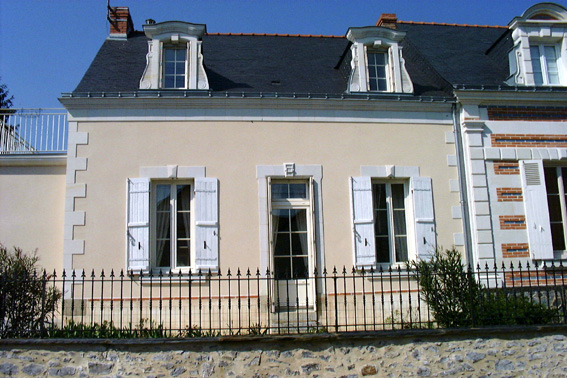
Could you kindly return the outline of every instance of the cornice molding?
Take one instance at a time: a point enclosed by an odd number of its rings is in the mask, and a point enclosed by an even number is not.
[[[458,102],[464,105],[528,105],[532,104],[538,106],[567,106],[567,93],[563,92],[525,91],[498,91],[478,90],[480,91],[468,90],[464,91],[456,90],[454,92]]]
[[[21,166],[66,166],[67,162],[67,155],[41,155],[20,155],[0,156],[0,167]]]

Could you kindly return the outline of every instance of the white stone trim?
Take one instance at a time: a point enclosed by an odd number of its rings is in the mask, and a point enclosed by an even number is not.
[[[184,166],[170,165],[167,166],[140,167],[139,172],[139,177],[154,179],[181,179],[202,178],[206,177],[206,168],[203,166]]]
[[[259,219],[260,263],[260,269],[263,273],[269,268],[270,264],[269,230],[268,178],[290,178],[286,175],[284,163],[278,165],[256,165],[256,176],[258,180]],[[325,267],[325,261],[324,246],[323,217],[322,182],[323,174],[322,165],[301,165],[295,164],[295,177],[304,178],[312,177],[314,185],[313,191],[316,198],[313,199],[315,215],[315,222],[314,229],[316,240],[316,244],[315,258],[317,267]]]
[[[360,168],[361,176],[367,176],[375,178],[407,178],[420,177],[420,170],[419,166],[392,166],[361,166]]]
[[[75,211],[75,198],[84,198],[86,195],[86,183],[76,183],[76,171],[87,171],[87,158],[81,157],[77,157],[77,145],[88,145],[88,132],[78,132],[78,123],[75,121],[69,121],[66,182],[65,205],[64,235],[63,256],[63,269],[68,270],[73,270],[73,255],[80,254],[84,254],[85,248],[85,241],[76,239],[74,235],[74,226],[85,226],[86,213],[82,211]]]

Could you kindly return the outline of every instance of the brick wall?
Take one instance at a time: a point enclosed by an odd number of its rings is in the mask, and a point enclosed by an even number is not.
[[[519,168],[519,164],[515,162],[495,162],[494,165],[494,173],[497,175],[513,175],[518,174],[520,173]]]
[[[524,201],[523,200],[522,189],[520,188],[497,188],[497,194],[498,202]]]
[[[505,230],[513,230],[526,229],[525,216],[521,215],[508,215],[499,217],[500,229]]]
[[[513,106],[487,106],[488,118],[491,120],[520,120],[539,121],[537,120],[546,121],[563,121],[567,120],[567,108],[561,107],[535,107]]]
[[[491,143],[492,147],[567,147],[567,135],[541,134],[491,134]]]
[[[513,258],[528,257],[530,256],[529,251],[529,245],[526,243],[510,243],[506,244],[502,244],[502,254],[503,258]]]

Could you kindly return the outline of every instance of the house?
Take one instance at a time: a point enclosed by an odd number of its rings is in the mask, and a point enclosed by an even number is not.
[[[252,268],[272,275],[287,291],[280,296],[301,305],[319,294],[320,286],[309,276],[314,272],[333,267],[361,270],[403,268],[408,260],[427,259],[436,248],[458,247],[467,263],[484,266],[513,262],[560,261],[566,257],[567,213],[565,186],[567,178],[567,9],[554,3],[539,3],[504,27],[398,21],[396,14],[382,14],[375,26],[350,27],[343,36],[324,36],[208,33],[206,25],[179,21],[148,21],[136,32],[128,8],[109,8],[110,33],[76,89],[59,98],[69,115],[67,157],[14,155],[0,159],[0,191],[7,194],[2,201],[0,241],[23,246],[49,235],[50,244],[36,245],[52,267],[66,272],[128,270],[136,277],[151,274],[190,274]],[[44,214],[58,214],[47,224],[40,214],[19,215],[18,208],[30,198],[45,205],[32,208]],[[15,232],[24,220],[35,236]],[[52,182],[34,185],[49,176]]]

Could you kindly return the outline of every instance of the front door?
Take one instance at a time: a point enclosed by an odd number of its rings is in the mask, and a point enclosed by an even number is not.
[[[271,227],[272,265],[275,282],[273,295],[275,304],[278,309],[290,309],[308,306],[312,307],[314,302],[312,278],[314,268],[312,255],[313,247],[312,204],[308,181],[287,180],[289,181],[275,181],[271,183]]]

